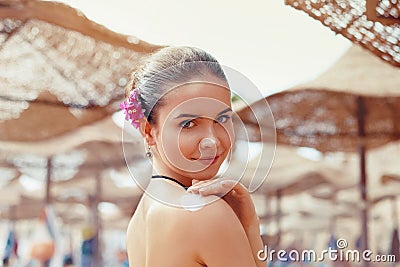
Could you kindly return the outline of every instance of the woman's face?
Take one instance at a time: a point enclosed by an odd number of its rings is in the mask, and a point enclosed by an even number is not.
[[[163,98],[163,105],[158,108],[157,113],[157,124],[152,127],[155,144],[155,161],[156,167],[166,172],[175,177],[180,176],[200,180],[210,179],[216,175],[222,163],[226,158],[234,140],[230,92],[227,88],[219,84],[225,84],[219,80],[217,84],[202,82],[187,83],[177,87],[167,93]]]

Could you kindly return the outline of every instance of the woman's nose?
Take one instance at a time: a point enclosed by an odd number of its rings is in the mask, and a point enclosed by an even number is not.
[[[203,128],[202,137],[204,137],[200,140],[199,147],[202,150],[208,149],[212,149],[217,150],[220,146],[221,145],[219,133],[219,129],[216,127],[221,127],[214,123],[214,120],[211,120],[209,124],[205,125],[208,126]]]
[[[200,147],[201,149],[205,149],[216,148],[217,144],[217,141],[215,137],[205,137],[207,138],[203,138],[200,143]]]

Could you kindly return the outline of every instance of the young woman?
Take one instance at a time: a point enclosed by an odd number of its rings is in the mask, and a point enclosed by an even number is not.
[[[120,105],[126,112],[126,118],[141,132],[147,147],[147,156],[151,157],[153,168],[153,176],[130,222],[127,232],[127,249],[130,267],[193,267],[197,266],[242,267],[267,266],[266,262],[258,261],[257,254],[263,247],[259,231],[259,221],[249,194],[245,187],[239,183],[226,177],[215,179],[223,161],[227,158],[232,147],[234,136],[232,119],[231,98],[228,82],[220,65],[211,55],[199,49],[190,47],[168,47],[160,50],[151,56],[145,64],[133,74],[127,90],[127,99]],[[185,209],[175,204],[184,202],[192,196],[197,196],[203,206],[196,209]]]

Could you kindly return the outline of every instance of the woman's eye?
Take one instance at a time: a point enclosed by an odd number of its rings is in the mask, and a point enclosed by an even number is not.
[[[187,120],[182,122],[179,124],[180,127],[185,128],[190,128],[194,126],[194,122],[191,120]]]
[[[218,117],[216,120],[216,122],[220,123],[224,123],[228,121],[231,117],[227,115],[225,115]]]

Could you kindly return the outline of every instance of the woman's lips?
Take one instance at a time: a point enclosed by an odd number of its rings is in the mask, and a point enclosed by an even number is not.
[[[216,157],[204,158],[199,158],[198,161],[204,165],[211,165],[217,162],[217,161],[219,157],[220,156],[214,156]]]

